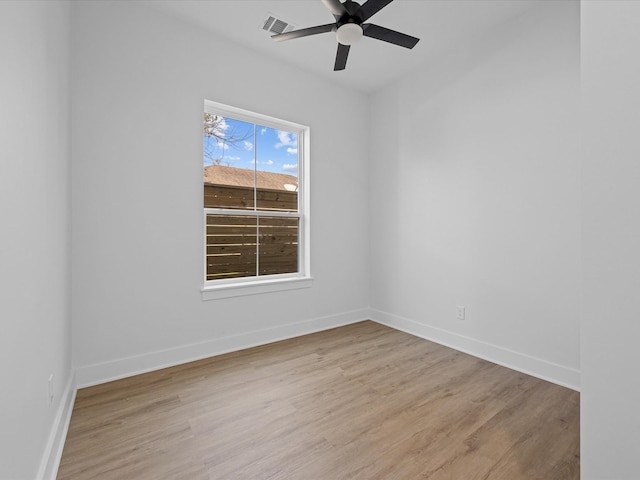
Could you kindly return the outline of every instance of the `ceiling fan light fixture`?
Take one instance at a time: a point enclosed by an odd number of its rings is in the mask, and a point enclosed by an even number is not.
[[[363,35],[363,30],[361,26],[356,23],[347,23],[342,25],[337,29],[336,33],[336,37],[338,42],[343,45],[351,45],[355,43],[361,39]]]

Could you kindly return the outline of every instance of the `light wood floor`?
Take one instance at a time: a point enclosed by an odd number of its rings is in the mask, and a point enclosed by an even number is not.
[[[61,480],[112,479],[252,480],[257,479],[327,480],[357,479],[506,480],[532,479],[549,480],[579,480],[579,394],[575,392],[371,322],[357,324],[213,358],[80,390],[77,397],[57,479]]]

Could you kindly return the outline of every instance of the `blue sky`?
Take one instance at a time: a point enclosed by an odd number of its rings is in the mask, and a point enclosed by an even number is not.
[[[255,132],[253,124],[224,117],[217,131],[218,138],[204,136],[204,167],[213,164],[215,159],[220,159],[220,164],[235,167],[253,169],[256,164],[258,170],[285,173],[296,176],[298,171],[298,143],[296,134],[267,127],[256,125]]]

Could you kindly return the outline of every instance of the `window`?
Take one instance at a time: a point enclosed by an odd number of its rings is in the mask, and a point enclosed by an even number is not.
[[[203,124],[203,196],[205,241],[203,298],[207,299],[310,286],[309,267],[308,170],[309,128],[303,126],[211,102],[205,100]]]

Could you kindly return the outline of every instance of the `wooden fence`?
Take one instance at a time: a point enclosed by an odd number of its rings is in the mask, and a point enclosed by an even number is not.
[[[206,229],[206,264],[207,280],[287,273],[298,272],[298,249],[299,219],[275,216],[227,215],[207,214]],[[218,208],[253,209],[253,198],[256,197],[258,209],[272,211],[297,211],[297,192],[261,189],[255,191],[251,188],[205,184],[205,208]]]
[[[254,194],[256,199],[256,205],[257,209],[262,210],[283,211],[296,212],[298,208],[298,192],[281,190],[261,189],[254,190],[253,188],[210,184],[204,184],[204,204],[205,208],[222,208],[245,209],[253,210],[254,206]]]

